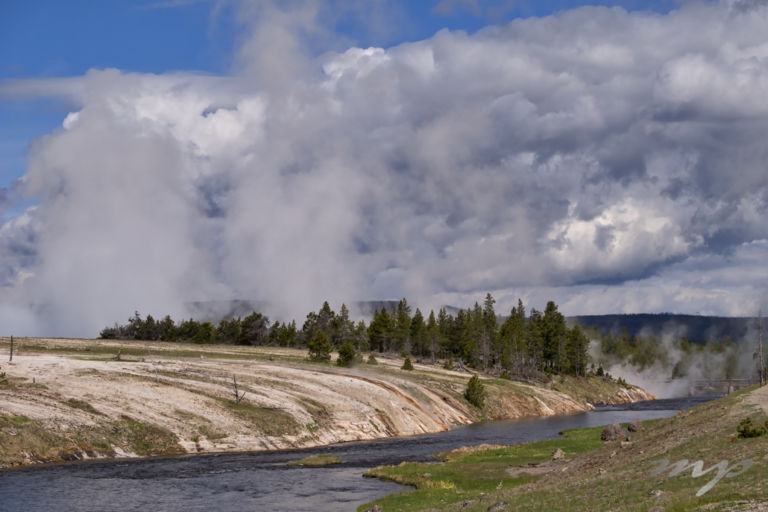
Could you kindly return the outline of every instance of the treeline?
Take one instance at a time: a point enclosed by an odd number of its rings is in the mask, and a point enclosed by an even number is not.
[[[436,314],[432,310],[425,316],[418,308],[414,311],[404,298],[395,307],[378,309],[369,323],[352,321],[344,304],[337,314],[326,301],[318,311],[308,313],[300,330],[294,321],[286,323],[276,322],[272,324],[266,316],[255,312],[247,316],[223,319],[216,325],[191,319],[176,323],[169,315],[157,321],[150,315],[143,319],[138,312],[124,325],[117,325],[102,330],[99,337],[111,339],[133,339],[252,345],[269,345],[310,349],[315,354],[319,343],[334,350],[351,345],[358,352],[373,351],[394,353],[434,362],[438,359],[455,360],[466,366],[516,375],[524,375],[537,372],[585,375],[589,361],[587,352],[589,340],[579,325],[569,328],[554,302],[548,302],[543,312],[532,308],[528,316],[521,300],[502,323],[494,310],[495,299],[488,293],[482,306],[478,304],[452,315],[442,308]]]
[[[295,346],[297,331],[295,322],[283,324],[276,322],[270,325],[269,319],[263,314],[254,312],[243,318],[238,317],[221,320],[217,325],[207,321],[201,322],[193,319],[183,320],[177,323],[168,315],[157,321],[151,314],[143,318],[136,312],[125,325],[116,324],[112,327],[107,327],[100,332],[100,339],[113,339],[182,342],[190,342],[204,344],[263,345]]]

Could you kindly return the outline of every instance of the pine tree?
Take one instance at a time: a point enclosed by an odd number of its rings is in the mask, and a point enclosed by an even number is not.
[[[323,305],[317,314],[317,328],[325,333],[329,341],[334,341],[334,329],[335,313],[330,307],[328,302],[324,301]]]
[[[301,330],[299,337],[300,343],[308,346],[309,342],[314,338],[317,333],[319,329],[318,317],[317,313],[313,312],[309,312],[306,317]]]
[[[421,311],[417,308],[412,319],[411,318],[409,335],[411,342],[411,354],[421,356],[425,355],[426,351],[426,337],[427,339],[426,326]]]
[[[353,342],[359,351],[367,351],[371,350],[367,328],[366,324],[363,320],[359,320],[355,325],[353,329],[352,336]]]
[[[533,367],[537,369],[544,369],[544,363],[542,357],[545,337],[544,330],[544,324],[542,314],[532,307],[529,319],[526,325],[527,355],[531,362]]]
[[[368,327],[368,337],[371,350],[377,350],[380,352],[388,351],[390,342],[391,332],[391,323],[390,318],[385,308],[383,308],[379,311],[375,312],[372,320]]]
[[[357,355],[356,351],[353,344],[349,341],[346,341],[340,345],[338,352],[339,353],[337,361],[337,365],[343,367],[351,367],[354,363],[356,359]]]
[[[526,323],[525,308],[521,299],[518,299],[518,307],[512,309],[511,316],[513,319],[511,327],[512,344],[512,348],[520,362],[520,366],[521,372],[525,364],[527,353]]]
[[[209,322],[204,322],[198,325],[197,332],[194,339],[195,343],[204,344],[210,344],[216,342],[216,328]]]
[[[170,315],[166,315],[158,324],[159,335],[159,339],[165,341],[175,341],[177,338],[177,334],[175,324]]]
[[[477,367],[479,364],[484,366],[483,358],[484,330],[484,326],[483,311],[479,303],[475,302],[472,310],[467,311],[468,321],[468,332],[469,330],[468,340],[470,344],[466,350],[467,360],[471,365]]]
[[[269,339],[269,318],[257,312],[253,312],[244,318],[241,323],[241,336],[239,337],[240,343],[258,346],[265,345]]]
[[[578,376],[585,376],[588,363],[588,348],[589,340],[579,326],[575,325],[568,333],[567,340],[567,350],[568,372]]]
[[[450,340],[449,344],[452,354],[457,356],[464,362],[468,362],[472,359],[474,344],[472,337],[471,320],[470,313],[460,309],[451,323],[452,327],[450,331]]]
[[[240,318],[236,318],[226,319],[222,319],[219,324],[217,333],[219,341],[220,339],[222,343],[232,344],[240,343],[242,339],[242,324]]]
[[[469,381],[464,396],[469,402],[479,408],[483,407],[485,396],[485,388],[477,375],[475,373]]]
[[[313,361],[324,362],[330,361],[331,357],[331,346],[326,334],[322,330],[318,330],[313,338],[308,342],[309,355],[309,359]]]
[[[565,355],[566,333],[567,329],[564,316],[557,310],[557,306],[553,301],[549,301],[546,306],[543,318],[543,356],[546,367],[556,371],[561,371],[566,361]]]
[[[396,352],[401,353],[404,351],[409,352],[410,350],[410,326],[411,322],[410,311],[411,309],[404,297],[398,303],[394,319],[393,342],[394,346],[393,348]]]
[[[452,327],[455,320],[449,315],[448,315],[446,310],[443,306],[438,313],[437,320],[438,332],[439,330],[440,352],[451,355],[455,354],[451,343],[452,335]]]
[[[352,340],[354,324],[349,320],[349,311],[345,304],[342,304],[339,314],[335,316],[333,323],[334,338],[333,343],[335,345],[339,345]]]
[[[482,312],[482,329],[481,333],[482,347],[482,360],[484,372],[486,371],[490,363],[491,353],[491,349],[496,347],[497,329],[497,321],[494,308],[495,300],[490,293],[487,293]]]
[[[436,362],[439,334],[439,329],[435,318],[434,311],[431,310],[426,327],[426,336],[428,341],[432,365]]]

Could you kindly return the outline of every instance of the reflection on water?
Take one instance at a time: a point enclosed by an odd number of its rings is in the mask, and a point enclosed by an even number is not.
[[[512,444],[556,437],[560,430],[670,416],[701,401],[697,399],[676,399],[600,408],[594,412],[549,418],[494,422],[458,428],[443,433],[367,442],[347,443],[319,449],[243,454],[228,454],[138,461],[94,462],[13,470],[0,473],[0,510],[8,512],[59,511],[133,511],[154,512],[219,510],[234,511],[332,511],[355,510],[358,505],[406,488],[395,484],[361,478],[365,469],[382,464],[396,464],[402,461],[430,461],[433,453],[472,444]],[[332,453],[344,461],[341,465],[319,468],[286,467],[283,463],[317,453]]]

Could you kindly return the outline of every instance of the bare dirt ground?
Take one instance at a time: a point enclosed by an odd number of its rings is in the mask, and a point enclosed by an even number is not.
[[[746,403],[760,407],[764,412],[764,413],[768,415],[768,386],[762,386],[750,393],[745,399]]]
[[[123,342],[98,340],[18,339],[12,364],[6,362],[7,344],[0,338],[1,371],[6,373],[6,385],[0,385],[0,417],[15,419],[8,427],[20,444],[21,421],[40,428],[37,437],[54,436],[76,458],[95,456],[137,456],[137,449],[109,437],[127,423],[135,431],[137,424],[155,426],[175,439],[177,445],[186,453],[265,450],[325,445],[339,442],[435,432],[487,418],[566,414],[589,409],[587,401],[544,387],[491,379],[487,412],[472,408],[462,397],[469,374],[416,363],[416,372],[400,370],[401,359],[378,356],[379,365],[360,364],[352,369],[306,362],[306,351],[269,347],[204,346],[145,342]],[[6,454],[5,465],[56,459],[26,449],[16,459]],[[618,390],[612,400],[619,402],[648,398],[643,392]],[[100,432],[102,443],[111,444],[110,450],[92,450],[93,432]],[[233,378],[244,397],[240,405],[235,405]]]

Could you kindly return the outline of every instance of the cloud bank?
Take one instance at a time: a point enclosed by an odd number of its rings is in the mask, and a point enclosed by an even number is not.
[[[252,299],[270,301],[272,317],[299,318],[322,303],[403,297],[424,305],[465,304],[493,291],[502,310],[521,296],[539,306],[553,298],[567,314],[661,311],[754,315],[766,287],[768,120],[768,7],[765,2],[725,2],[691,3],[665,15],[629,12],[619,8],[584,7],[544,18],[524,19],[472,33],[441,31],[429,39],[388,48],[352,48],[315,57],[305,51],[307,38],[326,37],[317,5],[297,2],[298,18],[278,8],[241,10],[242,22],[252,27],[229,76],[136,74],[107,68],[68,79],[14,81],[0,84],[0,96],[61,96],[74,104],[60,129],[31,143],[28,170],[18,187],[37,204],[0,226],[0,324],[8,334],[95,335],[99,328],[139,311],[183,315],[186,301]]]

